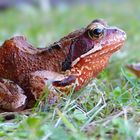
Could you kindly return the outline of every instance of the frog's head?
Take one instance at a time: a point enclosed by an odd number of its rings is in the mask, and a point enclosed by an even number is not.
[[[94,58],[97,57],[109,54],[111,55],[122,47],[126,39],[126,33],[122,30],[116,27],[114,27],[108,26],[106,22],[100,19],[99,19],[92,21],[83,31],[80,35],[75,38],[74,39],[72,44],[71,44],[68,56],[63,66],[64,66],[64,70],[68,69],[71,67],[66,67],[65,63],[66,65],[69,61],[69,66],[73,67],[75,65],[82,59],[80,58],[90,58],[85,56],[94,55]],[[92,61],[94,61],[93,59]]]
[[[89,38],[88,40],[93,43],[93,50],[95,50],[95,53],[97,48],[97,51],[100,50],[103,52],[105,49],[105,53],[110,53],[114,52],[119,49],[123,45],[126,38],[126,33],[122,30],[116,27],[109,26],[102,20],[94,20],[87,28],[86,32],[87,36],[85,35],[88,39]]]
[[[116,27],[111,27],[107,25],[104,21],[99,19],[100,20],[95,20],[85,28],[77,35],[72,39],[73,41],[71,44],[69,51],[68,56],[63,64],[62,69],[63,70],[68,70],[70,77],[67,78],[60,82],[55,82],[55,85],[62,87],[67,84],[67,85],[74,81],[75,80],[73,80],[75,76],[77,80],[77,84],[76,89],[80,89],[82,85],[98,75],[106,66],[108,63],[109,59],[111,55],[122,47],[125,41],[126,37],[126,36],[125,32],[120,29]]]

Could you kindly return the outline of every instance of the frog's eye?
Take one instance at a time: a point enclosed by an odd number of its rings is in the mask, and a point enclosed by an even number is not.
[[[101,25],[101,27],[97,27],[91,28],[88,29],[88,36],[92,39],[100,39],[104,34],[104,29]]]

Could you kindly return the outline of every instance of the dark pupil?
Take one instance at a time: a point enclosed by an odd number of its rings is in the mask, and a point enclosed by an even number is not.
[[[97,37],[101,37],[99,36],[103,33],[103,29],[97,28],[98,29],[91,30],[90,34],[93,38],[93,36]]]

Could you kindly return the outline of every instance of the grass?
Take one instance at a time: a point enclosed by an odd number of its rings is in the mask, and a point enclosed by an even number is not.
[[[12,120],[8,118],[7,113],[0,114],[0,139],[11,140],[25,139],[32,140],[47,140],[45,139],[54,140],[92,140],[97,139],[106,140],[110,139],[115,140],[121,139],[134,140],[140,139],[140,100],[139,96],[140,92],[140,83],[138,79],[124,67],[126,63],[137,61],[139,58],[140,47],[139,46],[140,34],[139,30],[140,26],[139,22],[140,16],[139,1],[135,0],[131,1],[109,1],[97,3],[93,6],[88,6],[86,5],[75,7],[60,9],[54,9],[47,13],[45,13],[39,9],[30,8],[30,7],[15,9],[11,9],[0,13],[0,42],[15,35],[19,35],[20,34],[25,35],[32,44],[37,47],[45,46],[50,43],[55,41],[72,31],[83,26],[85,26],[95,18],[103,18],[109,22],[109,24],[118,26],[126,31],[128,38],[124,48],[113,56],[108,67],[95,79],[85,88],[75,94],[63,98],[60,103],[53,106],[46,104],[43,110],[39,103],[38,108],[30,112],[26,112],[14,113],[15,115]]]

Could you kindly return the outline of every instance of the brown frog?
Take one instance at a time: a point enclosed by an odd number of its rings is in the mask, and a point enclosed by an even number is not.
[[[98,19],[91,22],[87,27],[77,30],[73,32],[46,48],[35,48],[26,41],[25,37],[21,36],[16,36],[11,39],[4,42],[0,49],[0,108],[9,110],[14,111],[22,109],[30,104],[31,100],[37,100],[41,95],[46,86],[51,85],[50,92],[52,87],[57,87],[61,89],[68,89],[64,87],[70,86],[75,83],[75,91],[79,90],[91,80],[95,77],[105,68],[108,63],[110,56],[115,52],[120,49],[124,42],[126,38],[126,33],[120,29],[116,27],[112,27],[108,26],[106,22],[100,19]],[[54,94],[55,92],[53,88]]]

